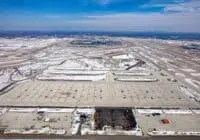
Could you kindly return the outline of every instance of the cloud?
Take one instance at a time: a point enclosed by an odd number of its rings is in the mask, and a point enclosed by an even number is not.
[[[172,4],[166,5],[164,9],[165,12],[200,12],[200,1],[198,0],[191,0],[193,1],[185,2],[186,3]]]
[[[157,0],[153,0],[149,3],[145,4],[140,7],[141,8],[145,9],[146,8],[163,8],[163,11],[166,12],[200,12],[200,0],[177,0],[165,2],[162,2],[161,0],[160,4]],[[172,3],[169,3],[170,2]]]

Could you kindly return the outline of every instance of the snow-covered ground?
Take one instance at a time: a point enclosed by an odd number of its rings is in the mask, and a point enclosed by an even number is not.
[[[9,86],[12,82],[10,80],[10,73],[2,73],[4,74],[0,74],[0,91]]]
[[[121,81],[130,82],[157,82],[158,80],[159,79],[151,78],[143,78],[139,77],[141,78],[116,78],[117,81]]]
[[[75,76],[77,75],[73,76],[59,75],[47,75],[37,76],[38,81],[39,80],[46,81],[95,81],[104,80],[106,77],[105,73],[104,75],[100,75],[90,76],[86,75],[80,76]]]
[[[29,38],[17,38],[13,39],[1,38],[0,41],[0,48],[3,49],[14,49],[27,48],[44,47],[48,45],[50,45],[60,40],[61,39],[53,38],[45,39]]]
[[[190,131],[169,131],[163,130],[160,130],[156,131],[152,131],[147,133],[151,136],[200,136],[200,132]]]
[[[122,60],[128,60],[134,58],[131,54],[122,54],[124,55],[120,55],[112,56],[113,59]]]
[[[49,67],[50,71],[51,69],[58,70],[70,70],[73,69],[71,70],[76,69],[86,69],[86,68],[83,63],[82,65],[81,63],[77,61],[73,61],[69,60],[70,61],[67,61],[61,65],[60,65]]]

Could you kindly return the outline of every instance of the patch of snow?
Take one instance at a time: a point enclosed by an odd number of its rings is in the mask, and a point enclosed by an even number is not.
[[[167,114],[192,114],[192,111],[191,110],[183,109],[164,109],[163,112]]]
[[[189,97],[194,98],[195,97],[190,90],[189,91],[186,87],[182,87],[182,85],[180,88],[182,92],[188,96]]]
[[[147,114],[158,113],[162,114],[164,112],[160,109],[137,109],[137,112],[141,114]]]
[[[197,72],[195,70],[191,69],[182,69],[183,71],[188,72]]]
[[[78,132],[80,125],[80,118],[76,113],[73,121],[72,124],[72,135],[76,135]]]
[[[37,79],[40,80],[45,80],[43,81],[47,80],[46,81],[50,80],[57,81],[97,81],[106,79],[106,75],[104,73],[104,75],[86,76],[88,75],[84,76],[86,75],[82,76],[74,76],[58,75],[53,76],[55,75],[47,75],[37,76]]]
[[[113,60],[114,59],[127,60],[128,59],[135,58],[131,55],[129,55],[123,54],[125,55],[120,55],[112,56]]]
[[[64,70],[67,69],[85,69],[84,65],[80,64],[81,63],[74,61],[69,61],[71,60],[67,61],[61,65],[49,67],[49,69],[61,70],[64,69]]]
[[[11,73],[2,73],[4,74],[0,75],[0,83],[5,83],[9,82],[10,74]]]
[[[85,108],[83,109],[78,109],[76,110],[78,114],[79,113],[83,113],[90,114],[94,114],[95,113],[95,109],[93,108]]]
[[[200,102],[200,94],[197,92],[189,88],[183,87],[181,86],[180,88],[183,93],[190,97],[194,99],[195,101]]]
[[[197,114],[200,114],[200,109],[192,109],[193,112]]]
[[[115,75],[120,76],[147,76],[151,75],[151,73],[147,73],[143,72],[144,73],[140,72],[137,72],[139,73],[133,72],[134,73],[128,72],[129,73],[125,72],[118,72],[114,73]]]
[[[104,69],[105,68],[104,63],[105,60],[101,60],[104,62],[100,62],[100,60],[96,59],[82,59],[79,61],[82,61],[87,64],[90,69],[92,68],[93,70],[94,68],[98,69],[96,68],[100,69]]]
[[[27,48],[29,49],[35,47],[33,48],[37,47],[39,48],[47,46],[52,44],[62,39],[54,38],[45,39],[31,38],[17,38],[13,39],[1,38],[1,44],[0,48],[3,49],[18,49],[23,48],[27,49]]]
[[[38,107],[37,112],[42,111],[52,113],[71,113],[75,110],[72,108],[52,108],[54,109],[50,108],[39,108]]]
[[[0,108],[0,116],[7,112],[7,108]]]
[[[181,77],[185,77],[185,74],[181,73],[175,73],[175,75]]]
[[[41,58],[39,57],[43,57],[47,54],[43,52],[44,53],[39,53],[34,55],[34,57]]]
[[[185,81],[191,85],[196,88],[199,88],[200,82],[192,79],[186,78],[185,77]]]
[[[163,57],[160,59],[166,63],[167,63],[171,60],[170,59]]]
[[[166,70],[173,72],[176,70],[171,68]]]
[[[200,77],[200,73],[191,73],[191,75],[196,77]]]
[[[58,131],[57,129],[55,134],[58,135],[63,135],[67,132],[63,129],[59,129]]]
[[[78,70],[70,71],[72,70],[67,71],[57,70],[47,70],[45,71],[44,72],[44,73],[51,74],[58,74],[73,75],[101,75],[106,74],[106,71],[88,71]]]
[[[87,128],[85,130],[84,128],[81,134],[84,135],[88,134],[91,135],[122,135],[137,136],[142,136],[142,130],[140,129],[126,131],[124,130],[109,130],[111,129],[107,130],[96,130],[98,131],[91,130]]]
[[[161,130],[157,131],[154,131],[148,132],[147,131],[148,135],[155,136],[200,136],[200,132],[190,131],[172,131]]]
[[[36,129],[25,130],[21,129],[23,130],[19,129],[6,129],[4,132],[4,134],[54,134],[59,135],[63,135],[67,132],[63,129],[51,129],[48,127],[44,127],[46,128]]]
[[[46,119],[43,121],[48,122],[50,121],[50,118],[46,117],[48,118],[44,118]]]
[[[10,73],[2,73],[4,74],[0,75],[0,91],[12,84],[10,81]]]
[[[117,81],[132,82],[157,82],[158,80],[159,79],[149,78],[116,78]]]
[[[4,90],[6,88],[12,84],[13,83],[0,83],[0,91]]]
[[[8,111],[13,112],[40,112],[41,111],[51,113],[72,113],[74,110],[74,108],[12,108],[8,109]]]
[[[34,108],[10,108],[9,111],[12,112],[35,112],[37,110]]]

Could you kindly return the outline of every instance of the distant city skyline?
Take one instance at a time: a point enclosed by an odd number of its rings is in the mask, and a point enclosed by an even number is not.
[[[0,0],[0,30],[10,31],[12,30],[35,31],[33,30],[42,31],[115,31],[156,32],[183,32],[200,33],[200,0]]]

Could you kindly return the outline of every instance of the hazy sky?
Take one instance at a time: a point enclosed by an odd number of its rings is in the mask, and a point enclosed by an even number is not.
[[[150,31],[183,32],[200,32],[200,0],[0,0],[0,30],[24,30],[61,31]]]

